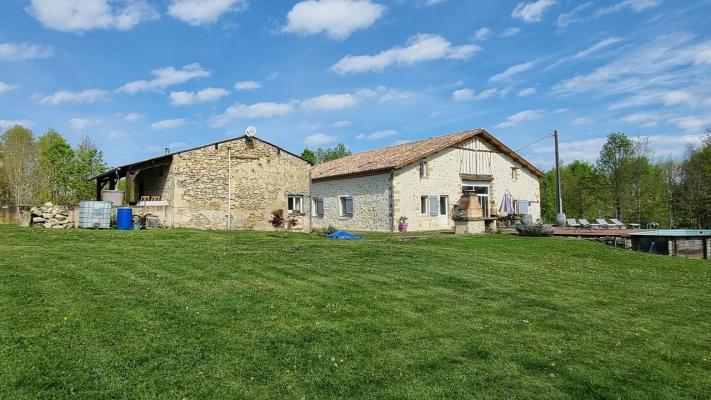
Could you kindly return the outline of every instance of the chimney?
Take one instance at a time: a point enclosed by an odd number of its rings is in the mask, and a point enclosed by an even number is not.
[[[165,155],[169,155],[170,153],[170,149],[171,148],[167,147],[165,149]]]

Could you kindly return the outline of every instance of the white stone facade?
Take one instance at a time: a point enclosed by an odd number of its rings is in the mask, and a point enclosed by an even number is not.
[[[339,229],[370,231],[390,231],[393,224],[391,208],[391,173],[384,173],[375,175],[361,176],[344,179],[329,180],[312,182],[311,187],[312,202],[322,198],[324,212],[322,216],[316,215],[315,208],[312,203],[312,228],[323,228],[333,226]],[[353,213],[351,217],[343,215],[341,204],[341,197],[349,197],[353,199]]]
[[[454,222],[451,217],[452,208],[461,196],[463,182],[473,181],[489,187],[489,215],[496,216],[501,199],[506,192],[510,193],[515,200],[529,200],[529,212],[535,221],[540,220],[540,193],[538,176],[515,161],[511,157],[496,150],[479,138],[474,138],[469,142],[443,150],[391,172],[375,175],[350,177],[312,182],[312,198],[324,198],[324,215],[312,218],[314,228],[332,225],[337,228],[367,231],[397,231],[399,218],[403,216],[408,218],[408,231],[440,230],[454,228]],[[348,219],[340,216],[338,196],[354,196],[354,215]],[[426,174],[421,176],[421,160],[426,162]],[[422,209],[422,197],[426,198],[425,214]]]

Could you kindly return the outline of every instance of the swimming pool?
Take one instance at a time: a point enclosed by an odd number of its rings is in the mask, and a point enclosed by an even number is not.
[[[665,230],[655,230],[639,232],[630,233],[631,236],[635,236],[639,235],[646,236],[656,236],[679,237],[704,236],[711,236],[711,230],[691,230],[673,229]]]
[[[664,229],[630,233],[631,243],[631,247],[635,250],[658,254],[662,254],[692,258],[696,258],[707,259],[711,258],[711,230],[689,230],[675,229],[663,230]]]

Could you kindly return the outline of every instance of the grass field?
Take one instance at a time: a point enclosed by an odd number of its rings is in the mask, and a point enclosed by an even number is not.
[[[544,399],[583,398],[710,398],[711,386],[711,263],[623,251],[581,240],[494,235],[478,237],[428,235],[422,240],[402,240],[399,235],[373,234],[360,241],[333,241],[306,234],[172,230],[131,232],[70,230],[62,231],[0,226],[0,398],[133,398],[199,399],[228,398],[477,398]]]

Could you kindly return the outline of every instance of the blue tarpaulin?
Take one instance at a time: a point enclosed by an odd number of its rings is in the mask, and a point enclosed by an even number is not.
[[[338,231],[328,235],[329,238],[336,239],[360,239],[363,238],[359,235],[354,234],[344,231]]]

